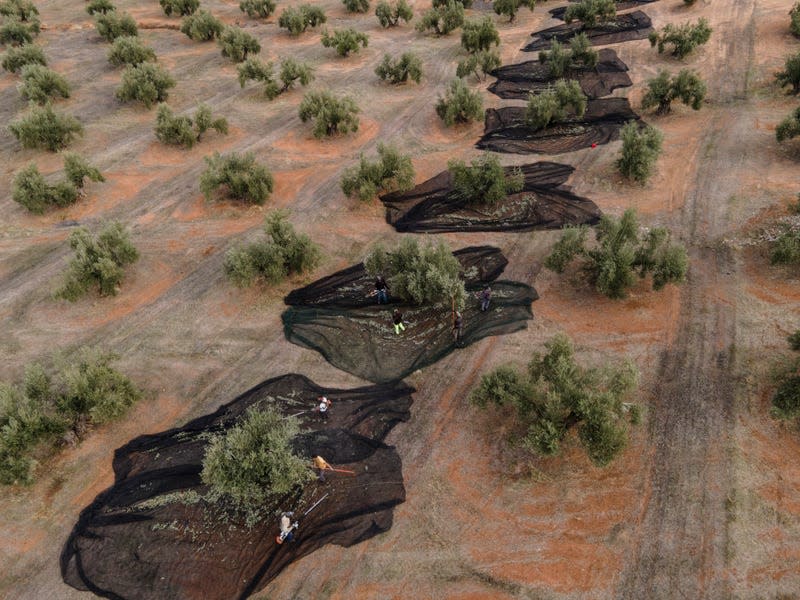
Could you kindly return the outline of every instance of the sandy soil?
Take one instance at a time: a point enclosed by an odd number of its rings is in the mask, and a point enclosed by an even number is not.
[[[745,244],[759,226],[781,214],[797,192],[797,158],[774,141],[774,127],[797,103],[775,89],[773,74],[800,43],[789,35],[786,0],[699,0],[690,10],[677,0],[663,0],[645,7],[656,27],[706,16],[715,30],[709,45],[685,61],[709,82],[709,100],[698,113],[680,105],[667,117],[645,116],[666,135],[657,173],[644,188],[623,182],[613,168],[619,143],[553,158],[578,167],[569,184],[613,215],[635,206],[646,225],[669,225],[690,248],[691,272],[687,285],[653,294],[643,284],[624,302],[607,301],[578,281],[541,270],[540,264],[558,233],[445,235],[453,245],[496,243],[511,258],[506,277],[534,284],[540,294],[529,329],[510,336],[484,340],[409,378],[417,388],[412,420],[389,436],[403,459],[408,501],[399,507],[391,531],[349,550],[329,546],[288,568],[260,598],[800,598],[800,440],[796,431],[769,418],[770,373],[787,353],[785,335],[800,327],[798,271],[770,268],[763,249]],[[179,82],[168,101],[177,112],[191,111],[201,99],[230,120],[231,135],[211,134],[191,152],[162,147],[153,137],[154,110],[119,103],[113,95],[121,74],[107,63],[106,50],[78,0],[38,0],[45,29],[39,39],[54,67],[73,84],[73,97],[57,105],[81,118],[87,133],[72,146],[103,169],[108,182],[90,185],[85,201],[42,217],[29,215],[9,198],[13,173],[33,161],[47,174],[61,169],[61,157],[21,148],[6,130],[0,131],[0,357],[0,380],[15,380],[26,364],[58,349],[97,343],[122,355],[119,366],[150,392],[124,421],[97,430],[77,448],[64,451],[44,467],[32,488],[0,490],[0,597],[85,599],[60,581],[57,556],[80,510],[111,482],[111,452],[133,437],[171,427],[208,412],[266,378],[294,370],[324,385],[347,386],[363,383],[282,339],[281,298],[290,289],[361,259],[371,242],[399,237],[384,223],[379,204],[363,205],[343,197],[337,185],[341,171],[382,141],[391,141],[413,155],[419,182],[440,171],[451,158],[471,158],[483,125],[445,129],[432,110],[461,57],[456,34],[441,39],[418,35],[410,26],[383,32],[372,15],[347,15],[338,0],[323,0],[331,27],[354,26],[370,34],[369,48],[345,60],[320,45],[318,30],[293,38],[278,30],[274,16],[263,23],[245,19],[234,0],[205,0],[204,5],[229,23],[239,22],[260,39],[270,61],[289,54],[316,65],[315,87],[346,91],[362,106],[361,129],[356,135],[318,142],[296,116],[302,90],[266,102],[255,87],[239,88],[234,68],[212,44],[195,43],[179,33],[155,2],[117,1],[147,27],[140,32]],[[507,361],[523,362],[557,331],[567,331],[588,361],[630,356],[641,369],[645,420],[621,458],[606,469],[595,468],[571,442],[559,458],[528,459],[510,453],[499,443],[507,423],[469,407],[466,396],[483,371]],[[290,207],[293,221],[322,245],[327,257],[316,273],[269,289],[239,290],[226,283],[221,266],[226,249],[258,235],[263,214],[272,207]],[[64,303],[50,297],[69,255],[65,242],[73,220],[94,228],[108,218],[127,222],[143,258],[132,268],[119,296]],[[275,172],[276,192],[266,206],[250,208],[204,200],[196,184],[206,154],[235,150],[253,152]],[[615,45],[635,84],[619,92],[638,106],[645,81],[664,67],[675,72],[682,64],[657,54],[645,40]],[[391,89],[371,73],[385,51],[420,53],[426,71],[422,83]],[[556,23],[546,17],[549,5],[521,13],[514,25],[498,19],[504,63],[533,59],[519,50],[531,32]],[[0,75],[0,114],[4,121],[25,113],[13,75]],[[526,156],[503,156],[504,164],[531,162]],[[487,108],[505,104],[485,93]],[[427,3],[411,2],[418,14]]]

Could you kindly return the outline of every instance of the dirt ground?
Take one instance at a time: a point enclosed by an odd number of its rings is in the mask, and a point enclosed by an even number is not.
[[[769,417],[769,374],[787,353],[785,336],[800,327],[800,272],[770,267],[763,248],[749,244],[760,227],[781,215],[799,190],[797,145],[777,146],[773,128],[798,102],[775,88],[773,74],[800,45],[788,32],[789,0],[699,0],[689,9],[680,0],[661,0],[645,7],[656,28],[706,16],[714,29],[710,43],[684,62],[700,72],[709,85],[708,101],[697,113],[680,105],[667,117],[644,116],[666,135],[657,173],[644,188],[623,182],[613,166],[620,143],[551,158],[577,166],[570,185],[612,215],[634,206],[646,225],[670,225],[690,249],[691,271],[686,285],[654,293],[641,286],[624,302],[604,299],[573,278],[557,276],[539,267],[559,233],[443,235],[454,247],[491,242],[510,257],[506,277],[534,285],[540,294],[529,329],[509,336],[482,340],[408,379],[417,388],[411,421],[389,435],[403,461],[407,495],[389,532],[350,549],[327,547],[291,566],[257,597],[265,599],[439,598],[582,598],[800,598],[800,435]],[[45,216],[32,216],[9,198],[13,173],[32,161],[46,174],[61,169],[61,156],[21,148],[5,128],[0,133],[0,380],[17,380],[26,364],[55,350],[96,343],[121,355],[119,367],[150,392],[124,421],[104,427],[45,465],[32,488],[0,490],[0,598],[77,600],[91,597],[61,583],[57,556],[80,510],[112,482],[111,452],[137,435],[164,430],[211,411],[266,378],[289,372],[303,373],[322,385],[349,386],[364,383],[328,365],[319,355],[285,342],[279,320],[287,291],[359,260],[372,242],[399,237],[384,221],[379,201],[366,205],[344,198],[337,184],[342,170],[386,140],[414,156],[418,183],[440,171],[450,158],[471,158],[483,124],[445,129],[432,109],[462,56],[457,33],[443,38],[422,36],[407,26],[383,32],[373,15],[347,15],[339,0],[322,0],[331,28],[354,26],[370,34],[369,48],[345,60],[319,45],[319,30],[291,38],[277,28],[275,15],[262,24],[242,17],[236,0],[204,0],[203,5],[229,23],[239,22],[260,39],[265,60],[291,55],[316,65],[316,87],[348,92],[361,106],[361,129],[352,136],[317,142],[296,114],[302,90],[266,102],[255,87],[239,88],[234,64],[221,57],[215,44],[195,43],[174,29],[178,21],[164,17],[156,1],[117,0],[144,26],[139,32],[178,81],[168,102],[180,113],[204,101],[231,122],[230,136],[209,135],[191,151],[161,146],[153,136],[154,111],[113,98],[121,74],[106,61],[108,46],[96,34],[80,0],[37,0],[45,29],[39,37],[52,66],[71,82],[74,96],[58,105],[81,119],[87,131],[72,147],[101,168],[108,181],[89,185],[87,200]],[[519,460],[500,444],[506,423],[469,406],[466,396],[483,371],[507,361],[523,362],[559,330],[572,336],[585,360],[631,357],[643,373],[639,397],[646,418],[620,459],[605,469],[595,468],[573,443],[558,458]],[[294,223],[321,244],[327,258],[315,273],[272,288],[237,290],[225,280],[221,265],[227,248],[257,236],[266,209],[290,207]],[[115,298],[89,297],[71,305],[50,297],[69,256],[66,240],[73,220],[94,228],[109,218],[128,223],[141,256]],[[214,151],[253,151],[275,172],[276,191],[264,209],[204,200],[197,185],[203,157]],[[635,85],[618,91],[638,107],[645,81],[664,67],[676,72],[682,64],[656,53],[645,40],[615,45]],[[497,18],[504,63],[533,59],[520,51],[530,32],[552,25],[547,4],[521,13],[513,24]],[[423,83],[391,88],[372,74],[384,52],[417,51],[425,68]],[[13,75],[0,74],[0,116],[4,123],[26,111]],[[522,164],[534,158],[503,155],[503,164]],[[511,104],[484,92],[486,107]],[[418,15],[428,4],[411,1]]]

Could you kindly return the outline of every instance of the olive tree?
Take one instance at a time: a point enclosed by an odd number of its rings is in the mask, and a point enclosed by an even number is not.
[[[67,153],[64,157],[64,164],[65,180],[52,185],[48,183],[34,164],[29,165],[16,174],[12,186],[12,198],[31,212],[35,214],[42,214],[50,208],[63,207],[74,203],[81,195],[84,185],[84,179],[89,179],[98,182],[106,180],[98,169],[90,165],[82,156],[72,153]]]
[[[507,174],[496,155],[484,154],[472,161],[471,166],[467,166],[463,161],[453,160],[448,163],[448,168],[452,176],[452,183],[455,194],[466,203],[472,205],[492,205],[506,198],[508,194],[519,192],[524,186],[524,176],[518,168]]]
[[[197,11],[200,5],[200,0],[158,0],[164,12],[168,16],[174,14],[178,16],[185,16],[190,15]]]
[[[251,18],[266,18],[273,14],[276,8],[276,4],[274,0],[241,0],[239,7],[241,11],[245,13]]]
[[[19,88],[22,96],[26,99],[36,103],[42,105],[56,98],[70,98],[70,86],[64,77],[47,67],[37,64],[28,64],[21,69],[21,77],[22,83]]]
[[[147,46],[136,36],[122,36],[114,40],[108,54],[108,59],[111,64],[118,67],[120,66],[137,65],[146,62],[156,62],[156,53],[151,47]]]
[[[56,113],[48,103],[42,107],[34,106],[27,115],[11,123],[8,130],[27,148],[38,148],[45,149],[55,152],[67,146],[78,135],[83,135],[83,128],[79,121],[71,116]]]
[[[27,43],[20,46],[11,47],[3,54],[2,61],[2,68],[7,71],[15,73],[21,70],[25,66],[29,64],[38,64],[44,66],[48,64],[44,53],[41,47],[31,43]]]
[[[566,228],[563,235],[544,262],[545,267],[560,274],[577,257],[581,258],[583,272],[599,292],[610,298],[624,298],[635,282],[637,271],[640,279],[652,273],[652,288],[658,291],[670,283],[680,283],[684,281],[688,266],[688,259],[685,246],[672,242],[669,229],[656,227],[644,232],[640,230],[635,210],[628,208],[620,219],[604,215],[595,231],[596,246],[588,248],[586,244],[587,227]]]
[[[299,116],[302,122],[313,120],[314,124],[313,131],[314,137],[320,139],[326,136],[332,136],[338,134],[345,134],[358,131],[359,123],[358,117],[359,109],[354,100],[349,97],[337,97],[327,91],[315,91],[306,93],[299,107]]]
[[[776,126],[776,138],[779,143],[793,138],[800,135],[800,106]]]
[[[205,157],[206,169],[200,176],[200,187],[206,198],[210,200],[218,189],[222,188],[226,197],[259,205],[263,205],[271,194],[274,188],[274,178],[267,167],[256,162],[254,153],[239,154],[234,152],[223,156],[216,152],[211,157]]]
[[[31,0],[3,0],[0,4],[0,15],[17,19],[23,22],[30,22],[38,20],[39,11]]]
[[[129,101],[134,100],[142,102],[148,110],[154,103],[166,101],[168,94],[168,90],[177,84],[168,72],[159,65],[154,63],[141,63],[140,65],[128,65],[122,75],[122,83],[116,92],[116,97],[122,101]]]
[[[398,25],[401,19],[407,23],[413,18],[413,11],[406,0],[395,0],[394,4],[390,4],[387,0],[379,0],[376,6],[375,14],[382,28],[394,27]]]
[[[796,94],[800,93],[800,51],[798,53],[788,57],[785,62],[784,70],[776,73],[775,76],[778,84],[782,88],[788,85],[792,86],[792,90],[791,93]]]
[[[212,129],[222,134],[228,134],[228,124],[225,118],[214,118],[209,107],[203,103],[199,105],[193,117],[174,115],[168,105],[161,103],[158,108],[155,130],[156,136],[162,143],[183,146],[190,148],[196,143],[198,143],[205,132]]]
[[[790,11],[790,30],[793,35],[800,37],[800,2],[796,2]]]
[[[282,86],[277,82],[274,76],[272,63],[263,63],[255,57],[251,57],[238,66],[238,78],[241,88],[251,79],[262,83],[265,96],[271,100],[289,89],[297,82],[305,87],[314,79],[312,69],[308,64],[298,62],[292,58],[287,58],[282,60],[278,77],[282,81]]]
[[[347,197],[356,197],[362,201],[368,201],[375,197],[378,193],[392,191],[406,191],[412,188],[414,183],[414,170],[410,156],[401,154],[395,147],[382,144],[378,144],[378,160],[371,161],[361,154],[358,166],[352,167],[345,170],[341,179],[341,188]]]
[[[309,27],[315,27],[326,22],[327,19],[321,7],[305,4],[298,7],[288,7],[283,10],[278,21],[279,27],[288,29],[290,34],[296,36],[303,32]]]
[[[675,77],[671,77],[668,71],[662,70],[657,77],[647,82],[648,88],[642,100],[642,108],[647,109],[656,105],[656,114],[665,114],[670,112],[672,100],[678,99],[695,110],[699,110],[705,97],[707,87],[697,73],[688,69],[682,69]]]
[[[456,72],[456,77],[463,78],[473,73],[477,79],[481,81],[494,70],[501,66],[501,60],[499,54],[494,51],[479,51],[458,62]]]
[[[138,30],[136,22],[130,14],[126,13],[119,14],[115,11],[111,11],[97,16],[95,22],[97,33],[108,42],[113,42],[116,38],[124,36],[134,36],[138,35]]]
[[[375,70],[375,73],[379,78],[392,84],[399,84],[407,82],[410,79],[419,84],[422,76],[422,65],[421,60],[416,54],[409,52],[404,52],[397,60],[393,60],[390,54],[385,54],[382,61]]]
[[[664,53],[668,44],[672,46],[671,55],[679,59],[683,58],[693,51],[697,46],[707,43],[710,38],[712,31],[705,18],[701,18],[694,25],[689,22],[679,25],[667,24],[660,32],[652,31],[648,37],[651,47],[657,47],[658,53]]]
[[[99,13],[104,14],[117,9],[110,0],[90,0],[86,7],[87,13],[92,16]]]
[[[571,108],[574,114],[580,117],[585,113],[586,105],[586,97],[577,81],[573,80],[568,81],[561,79],[537,95],[530,94],[525,113],[525,122],[534,129],[542,129],[553,123],[565,120],[567,116],[567,107]]]
[[[558,453],[569,431],[576,427],[578,440],[593,463],[598,466],[605,466],[617,457],[627,444],[629,424],[637,424],[640,419],[640,409],[624,402],[637,387],[638,372],[631,361],[616,365],[607,364],[597,367],[583,367],[576,362],[571,341],[566,335],[559,334],[545,344],[546,353],[535,353],[524,372],[512,365],[504,365],[482,376],[480,382],[470,395],[471,402],[481,408],[492,405],[508,412],[513,422],[511,435],[515,437],[522,448],[540,455],[553,455]]]
[[[784,226],[773,242],[770,254],[770,260],[771,264],[776,265],[796,264],[800,263],[800,232],[790,226]]]
[[[598,60],[598,53],[592,48],[589,40],[585,33],[581,33],[571,38],[569,49],[565,48],[559,41],[553,40],[549,51],[540,51],[539,56],[539,62],[548,67],[551,77],[563,77],[572,69],[592,69],[596,67]]]
[[[581,1],[569,5],[564,14],[564,19],[567,24],[571,23],[575,20],[583,22],[583,27],[589,29],[613,20],[616,16],[616,4],[614,0],[579,0]]]
[[[640,127],[635,121],[629,121],[621,130],[622,147],[620,158],[615,162],[622,175],[639,183],[644,184],[652,174],[657,160],[662,150],[663,136],[660,131],[651,126]]]
[[[0,22],[0,44],[15,46],[20,46],[32,43],[35,36],[39,34],[40,30],[40,25],[38,20],[33,20],[26,22],[13,17],[9,17]]]
[[[531,11],[533,11],[536,4],[536,0],[494,0],[492,4],[494,12],[499,15],[505,15],[509,17],[509,22],[513,22],[520,8],[527,8]]]
[[[322,45],[327,48],[331,47],[335,48],[338,54],[344,57],[348,55],[352,52],[358,52],[361,47],[366,48],[368,45],[368,36],[364,33],[351,28],[336,30],[330,35],[326,28],[322,33],[321,40]]]
[[[476,53],[482,51],[489,51],[492,45],[499,46],[500,42],[499,34],[495,26],[490,17],[486,16],[479,20],[472,20],[464,22],[462,28],[461,41],[461,45],[468,53]]]
[[[182,20],[180,31],[195,41],[211,41],[215,38],[220,36],[224,28],[223,23],[209,12],[203,9],[200,9],[192,14],[187,16]]]
[[[422,15],[416,26],[416,30],[423,33],[429,30],[440,36],[449,34],[457,28],[462,26],[464,22],[464,5],[454,0],[447,0],[447,3],[435,6]]]
[[[345,7],[348,12],[357,13],[364,13],[368,12],[369,8],[369,0],[342,0]]]
[[[475,120],[480,120],[483,116],[483,107],[480,95],[476,92],[470,91],[462,79],[454,79],[450,84],[444,95],[439,97],[435,109],[437,114],[448,127],[458,123],[465,123]]]
[[[248,54],[257,54],[261,51],[261,46],[256,38],[239,27],[227,26],[217,40],[223,54],[221,55],[238,63],[243,61],[247,58]]]

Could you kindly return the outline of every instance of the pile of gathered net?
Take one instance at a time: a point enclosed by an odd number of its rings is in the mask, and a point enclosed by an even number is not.
[[[540,162],[519,167],[525,177],[522,191],[510,195],[495,204],[481,206],[469,204],[457,195],[452,186],[452,176],[449,169],[405,192],[395,192],[381,196],[381,201],[386,205],[386,220],[400,232],[497,231],[517,231],[560,228],[567,225],[594,224],[598,222],[601,215],[599,208],[591,200],[576,195],[567,187],[563,185],[574,170],[573,166],[549,162]],[[512,171],[513,167],[505,167],[507,173]]]
[[[527,99],[531,93],[537,94],[546,89],[558,79],[577,80],[587,98],[594,99],[609,95],[617,88],[628,87],[633,84],[627,73],[628,69],[627,65],[621,61],[613,49],[601,49],[598,53],[598,64],[592,69],[587,67],[568,69],[562,77],[554,77],[551,73],[549,67],[535,60],[500,67],[490,74],[498,79],[487,89],[500,97],[506,99]]]
[[[82,512],[61,554],[61,574],[68,585],[109,598],[152,600],[170,599],[225,600],[246,597],[262,588],[290,563],[329,543],[348,547],[391,528],[393,508],[405,499],[400,457],[394,449],[381,442],[396,423],[409,420],[412,388],[402,383],[345,390],[322,388],[301,375],[289,374],[266,381],[210,415],[196,419],[185,426],[154,435],[141,436],[114,452],[115,483]],[[298,415],[302,431],[294,440],[295,450],[306,456],[320,455],[333,465],[355,471],[355,475],[329,475],[325,483],[313,481],[294,494],[274,499],[259,512],[265,517],[249,527],[242,513],[204,499],[208,490],[199,477],[210,434],[232,427],[251,406],[273,406],[286,415]],[[279,513],[291,509],[299,523],[295,542],[276,543]],[[318,394],[325,394],[333,403],[326,421],[313,411]],[[327,493],[324,499],[305,518],[302,514]]]
[[[649,4],[658,0],[622,0],[616,2],[616,9],[617,13],[629,9],[638,8],[643,5]],[[554,8],[548,11],[551,16],[556,19],[564,20],[564,16],[568,6],[561,6],[563,7]],[[568,0],[571,2],[578,2],[581,0]]]
[[[416,306],[403,303],[389,293],[389,304],[378,304],[371,293],[374,289],[374,278],[369,276],[362,264],[358,264],[292,292],[284,300],[291,307],[282,314],[286,338],[293,343],[318,351],[331,365],[373,382],[387,382],[397,380],[444,357],[456,348],[452,334],[452,307],[450,303]],[[511,333],[524,328],[532,317],[531,303],[539,297],[533,288],[523,283],[495,280],[502,272],[508,262],[499,249],[487,246],[465,248],[453,253],[461,264],[468,297],[463,311],[463,337],[460,345],[468,345],[487,336]],[[490,282],[492,290],[491,306],[487,312],[480,312],[478,300],[472,296]],[[405,331],[396,335],[391,314],[396,307],[401,310],[407,323]]]
[[[500,152],[525,154],[534,153],[557,154],[573,151],[589,147],[593,144],[602,145],[619,138],[619,131],[626,122],[641,119],[632,109],[627,98],[607,98],[588,101],[586,111],[583,117],[572,116],[563,121],[548,126],[542,129],[534,129],[525,123],[525,107],[508,107],[487,110],[485,120],[485,133],[476,145],[478,148]]]
[[[553,40],[557,40],[561,43],[568,43],[571,38],[581,33],[585,33],[593,45],[604,45],[633,40],[646,39],[653,30],[651,20],[642,10],[631,13],[619,15],[612,21],[590,28],[585,28],[581,22],[575,22],[556,26],[531,34],[533,40],[523,47],[523,51],[530,51],[548,50]]]

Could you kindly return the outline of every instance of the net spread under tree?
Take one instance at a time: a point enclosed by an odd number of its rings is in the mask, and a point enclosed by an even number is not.
[[[284,301],[291,306],[283,315],[285,336],[291,342],[317,351],[334,366],[370,381],[381,382],[394,381],[437,361],[455,349],[452,333],[453,316],[451,300],[433,305],[403,304],[393,293],[389,282],[389,303],[378,305],[373,294],[375,278],[369,275],[363,264],[357,264],[290,293]],[[463,335],[460,344],[468,345],[488,336],[512,333],[526,327],[526,321],[532,318],[531,305],[538,296],[533,288],[525,284],[511,281],[495,281],[508,263],[498,248],[484,246],[466,248],[453,253],[460,263],[467,299],[463,311]],[[492,294],[490,309],[484,313],[480,311],[479,301],[472,296],[487,284],[491,284]],[[401,334],[395,334],[392,317],[394,308],[400,310],[408,324]]]
[[[422,232],[435,233],[451,231],[521,231],[539,229],[556,229],[569,225],[594,224],[600,220],[600,210],[592,200],[575,195],[565,183],[574,170],[572,166],[548,162],[540,162],[521,166],[523,184],[520,191],[510,194],[492,206],[477,206],[468,204],[464,198],[455,193],[451,172],[447,170],[420,184],[407,192],[396,192],[381,196],[381,201],[386,205],[386,221],[402,232]]]
[[[617,15],[614,20],[588,29],[584,27],[582,23],[576,22],[556,26],[531,34],[533,40],[526,45],[522,50],[528,52],[549,49],[553,40],[565,43],[580,33],[585,33],[592,45],[596,46],[647,38],[653,30],[651,19],[641,11],[625,14]]]
[[[115,484],[99,495],[82,513],[62,551],[60,565],[65,583],[108,598],[132,600],[162,600],[166,598],[202,598],[206,600],[245,598],[265,588],[286,566],[327,544],[349,547],[391,528],[394,507],[406,499],[398,453],[381,442],[396,423],[409,420],[412,388],[402,383],[345,390],[320,387],[301,375],[291,374],[267,380],[214,412],[169,431],[138,437],[114,453]],[[329,475],[327,484],[312,482],[291,493],[271,497],[248,522],[248,513],[225,501],[208,497],[209,488],[201,480],[203,456],[209,445],[209,435],[229,431],[253,408],[275,410],[285,416],[295,415],[300,421],[300,433],[291,440],[294,452],[307,458],[318,455],[335,466],[354,471],[354,475]],[[280,513],[291,510],[299,523],[294,542],[276,543]],[[325,421],[313,411],[321,394],[334,402]],[[306,516],[302,514],[327,492],[328,496]]]
[[[616,11],[619,12],[639,7],[659,0],[621,0],[616,2]],[[552,18],[563,20],[567,9],[570,5],[560,7],[551,9],[548,12]],[[570,0],[571,4],[579,0]]]

